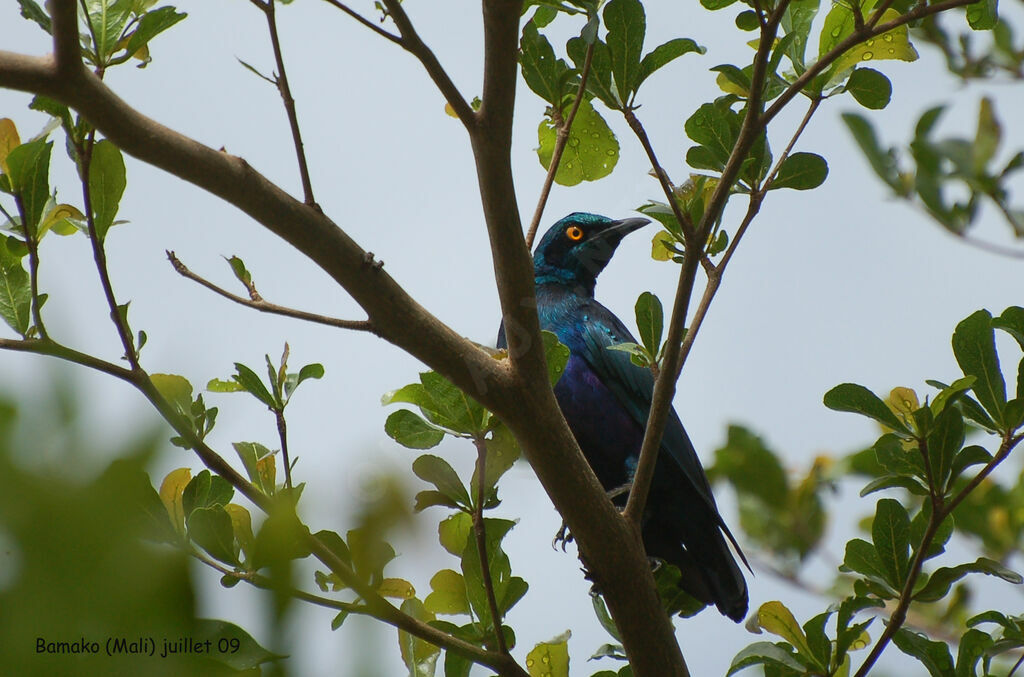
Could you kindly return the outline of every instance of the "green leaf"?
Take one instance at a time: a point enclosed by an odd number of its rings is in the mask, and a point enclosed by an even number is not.
[[[156,36],[187,17],[187,14],[178,12],[174,7],[164,6],[145,13],[140,20],[135,29],[131,34],[125,47],[128,54],[133,55],[140,49],[145,46]]]
[[[560,378],[568,362],[570,356],[570,352],[569,348],[559,342],[557,337],[554,333],[547,331],[542,331],[541,335],[544,346],[549,378],[552,386],[556,384]]]
[[[936,490],[940,492],[944,490],[951,470],[954,458],[963,446],[965,433],[962,413],[956,407],[947,407],[935,420],[934,426],[927,438],[929,458]]]
[[[828,174],[828,167],[824,158],[814,153],[798,152],[788,156],[781,166],[770,186],[771,189],[788,188],[799,190],[806,190],[816,188],[824,182]]]
[[[430,422],[463,434],[481,434],[486,430],[489,413],[477,402],[467,395],[445,378],[435,372],[425,372],[420,374],[420,379],[424,389],[416,395],[424,399],[420,406],[423,413]]]
[[[448,552],[456,556],[461,556],[466,548],[472,528],[472,518],[468,513],[458,512],[441,521],[438,526],[439,542]]]
[[[25,18],[35,22],[47,33],[52,33],[52,23],[48,13],[41,8],[34,0],[18,0],[21,10],[21,15]]]
[[[874,545],[862,539],[853,539],[846,544],[844,561],[842,567],[846,570],[856,572],[878,581],[887,581],[886,570]]]
[[[243,364],[235,362],[236,373],[231,377],[248,392],[273,410],[278,406],[276,401],[259,377],[252,369]]]
[[[934,602],[939,601],[945,597],[954,583],[970,573],[980,573],[1000,578],[1005,581],[1020,585],[1024,580],[1021,575],[988,558],[980,557],[974,562],[951,567],[942,567],[938,569],[930,576],[926,585],[913,595],[913,600],[920,602]]]
[[[538,643],[527,655],[526,666],[530,677],[569,677],[569,657],[567,645],[571,632],[567,630],[564,634],[547,641]]]
[[[237,671],[251,670],[264,663],[288,657],[273,653],[263,648],[245,631],[232,623],[219,620],[201,619],[193,635],[197,643],[209,641],[212,647],[224,646],[231,649],[223,652],[213,651],[208,654],[209,657]]]
[[[856,68],[844,88],[853,96],[856,101],[866,108],[876,110],[885,108],[891,100],[892,86],[888,78],[883,74],[873,69],[867,68]]]
[[[865,118],[857,114],[849,113],[843,113],[842,118],[874,171],[897,195],[908,196],[910,188],[903,185],[895,157],[895,152],[891,149],[883,150],[880,146],[873,125]]]
[[[28,227],[25,232],[35,233],[43,215],[45,206],[50,197],[48,180],[50,158],[53,144],[42,139],[19,145],[11,150],[6,159],[11,187],[20,198],[24,209],[25,223]]]
[[[635,306],[636,321],[643,345],[651,356],[656,356],[659,352],[663,331],[663,308],[659,298],[651,292],[644,292],[639,296]]]
[[[998,0],[981,0],[966,7],[966,14],[969,25],[974,30],[989,30],[994,29],[998,21]]]
[[[409,677],[435,677],[436,663],[440,655],[440,648],[399,628],[398,637],[401,656],[408,670]],[[428,622],[434,620],[433,616],[418,599],[412,598],[403,602],[400,608],[402,612],[418,620]]]
[[[355,571],[362,580],[375,587],[383,580],[383,570],[396,556],[393,547],[382,539],[380,533],[376,530],[365,527],[347,531],[347,541]]]
[[[206,389],[210,392],[222,393],[237,392],[245,392],[245,388],[241,384],[236,381],[228,381],[214,378],[207,383]]]
[[[572,186],[584,181],[594,181],[609,175],[617,164],[620,150],[618,141],[605,121],[588,100],[584,99],[580,104],[555,175],[555,182],[561,185]],[[559,124],[547,117],[541,121],[538,130],[539,146],[537,150],[539,161],[546,170],[550,167],[557,139]]]
[[[97,237],[103,241],[118,212],[119,204],[126,186],[126,174],[124,161],[120,150],[109,140],[101,140],[93,146],[89,169],[89,188]]]
[[[986,633],[976,629],[970,629],[964,634],[959,643],[955,677],[975,677],[977,663],[993,645],[993,638]]]
[[[180,375],[168,374],[151,374],[150,379],[154,386],[160,393],[179,413],[187,418],[191,418],[192,396],[193,390],[189,381]]]
[[[825,394],[823,401],[827,408],[837,411],[857,413],[871,418],[896,431],[909,435],[909,430],[875,394],[863,386],[851,383],[844,383],[835,387]]]
[[[234,493],[233,487],[224,479],[217,475],[212,475],[209,470],[204,469],[189,481],[182,493],[182,501],[184,513],[186,520],[194,510],[215,507],[222,507],[230,503]]]
[[[191,511],[186,519],[189,538],[214,558],[220,561],[233,566],[239,564],[234,548],[234,534],[231,519],[222,505],[216,505],[208,507],[199,507]]]
[[[608,31],[606,39],[611,61],[611,69],[620,104],[627,104],[639,83],[641,55],[646,29],[645,11],[639,0],[611,0],[604,6],[603,17]]]
[[[496,600],[503,600],[508,592],[511,576],[509,559],[501,547],[502,540],[515,523],[509,520],[484,518],[484,527],[488,569]],[[480,555],[475,538],[468,538],[465,547],[461,554],[461,569],[466,582],[467,595],[472,608],[485,627],[493,626],[491,612],[484,584],[484,577]]]
[[[725,8],[732,4],[737,0],[700,0],[700,4],[706,9],[713,11]]]
[[[861,490],[859,495],[863,497],[878,491],[897,487],[905,489],[916,495],[923,496],[927,496],[929,492],[927,487],[914,478],[903,475],[896,475],[890,474],[877,478],[870,482]]]
[[[993,457],[988,451],[981,447],[976,445],[972,445],[962,449],[955,457],[951,469],[951,478],[955,479],[959,477],[965,469],[973,465],[986,464],[991,461]]]
[[[820,5],[820,0],[793,0],[787,7],[781,21],[781,26],[786,35],[793,37],[785,53],[790,59],[797,74],[802,74],[805,69],[805,59],[806,47],[811,27]]]
[[[442,458],[432,455],[422,455],[413,462],[412,468],[414,473],[421,479],[434,484],[438,491],[447,496],[462,506],[469,507],[471,503],[467,490],[452,467]]]
[[[656,71],[682,55],[693,52],[705,54],[707,49],[697,44],[694,40],[687,38],[674,38],[660,45],[643,57],[639,65],[639,70],[634,88],[638,89],[647,78]]]
[[[424,601],[424,605],[427,610],[436,614],[469,614],[470,610],[469,602],[466,593],[465,581],[461,574],[450,569],[444,569],[437,572],[430,580],[431,592]]]
[[[443,430],[433,426],[412,411],[401,409],[390,414],[385,423],[385,431],[387,435],[403,446],[413,449],[429,449],[440,443],[444,436]]]
[[[1012,306],[1005,309],[999,317],[993,318],[992,322],[992,326],[1006,332],[1016,340],[1023,351],[1024,349],[1024,308],[1017,306]]]
[[[232,256],[226,259],[233,272],[237,279],[243,283],[248,288],[252,283],[251,274],[247,269],[242,259],[236,256]]]
[[[1006,391],[995,346],[992,318],[987,310],[979,310],[958,324],[953,334],[952,343],[954,354],[964,374],[976,378],[972,388],[978,400],[996,424],[1003,424],[1003,409],[1006,403]]]
[[[22,257],[13,253],[9,247],[9,241],[0,241],[0,315],[9,326],[21,335],[26,336],[31,325],[31,289],[29,276],[22,264]]]
[[[872,526],[872,538],[877,555],[886,575],[886,580],[896,589],[901,589],[908,573],[910,540],[909,542],[910,521],[906,510],[899,501],[892,499],[880,499],[876,505],[876,511]]]
[[[259,461],[272,455],[272,451],[258,442],[237,442],[232,444],[242,462],[250,481],[260,488],[267,494],[273,494],[275,486],[266,486],[265,479],[259,471]]]
[[[783,643],[775,644],[767,642],[756,642],[746,647],[735,656],[725,677],[729,677],[743,669],[755,665],[762,665],[791,670],[799,674],[807,673],[806,667],[797,658],[795,652]]]
[[[726,106],[706,102],[694,112],[684,125],[685,132],[692,140],[705,147],[710,159],[714,162],[714,166],[704,168],[722,170],[729,157],[738,136],[740,124],[739,114],[734,112]],[[686,160],[690,162],[689,152]]]
[[[430,490],[425,490],[417,493],[415,497],[414,512],[420,512],[430,507],[439,505],[457,509],[459,505],[451,499],[438,491]]]
[[[553,107],[562,109],[572,71],[563,59],[556,59],[553,49],[545,36],[538,33],[537,26],[532,22],[527,22],[522,30],[520,62],[523,77],[530,89]]]
[[[622,110],[622,105],[618,100],[618,95],[613,86],[612,81],[611,58],[608,46],[599,40],[594,40],[593,45],[593,51],[590,75],[587,81],[587,92],[595,96],[611,109]],[[580,37],[570,39],[567,43],[567,52],[578,70],[582,70],[585,60],[588,45],[587,41]]]
[[[603,599],[599,593],[591,591],[590,595],[592,600],[592,603],[595,614],[603,628],[618,642],[622,642],[621,636],[614,621],[611,616]]]
[[[318,363],[311,363],[303,366],[297,374],[287,374],[284,383],[285,396],[288,400],[299,385],[303,382],[310,379],[317,380],[321,379],[324,375],[325,371],[323,365]]]
[[[520,449],[512,433],[506,426],[499,424],[492,432],[490,437],[485,440],[485,473],[484,477],[485,491],[485,507],[488,507],[488,496],[493,494],[498,481],[513,465],[520,456]],[[478,481],[477,468],[474,468],[470,486],[476,488]]]
[[[915,61],[919,56],[909,41],[907,25],[902,25],[874,38],[869,39],[852,47],[836,60],[826,73],[827,82],[835,82],[847,71],[864,62],[871,61],[896,59],[906,61]],[[855,25],[853,13],[848,6],[835,4],[826,17],[819,45],[819,57],[824,55],[853,32]],[[899,17],[900,13],[894,9],[889,9],[881,16],[880,23],[883,24]]]
[[[893,636],[893,641],[901,651],[920,660],[924,665],[932,677],[948,677],[954,673],[954,667],[949,648],[945,643],[933,641],[922,635],[900,627]]]

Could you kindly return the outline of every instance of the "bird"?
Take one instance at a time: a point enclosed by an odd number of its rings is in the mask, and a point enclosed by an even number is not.
[[[605,490],[619,508],[624,506],[637,464],[654,390],[655,377],[650,368],[635,365],[626,351],[608,349],[620,343],[637,342],[617,315],[593,298],[597,277],[604,270],[624,237],[649,223],[647,218],[614,219],[577,211],[557,221],[543,236],[533,255],[537,308],[541,329],[553,332],[571,353],[554,391],[558,404],[580,448]],[[642,540],[648,557],[677,566],[682,574],[678,586],[704,605],[713,604],[727,617],[739,623],[747,613],[748,593],[745,579],[725,540],[726,536],[745,565],[746,560],[720,514],[702,465],[674,407],[669,412],[641,524]],[[498,334],[498,349],[507,347],[503,323]]]

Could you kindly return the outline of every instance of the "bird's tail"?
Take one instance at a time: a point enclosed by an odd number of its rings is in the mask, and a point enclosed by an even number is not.
[[[643,529],[643,538],[648,555],[662,559],[678,567],[682,574],[679,585],[687,593],[706,604],[715,604],[721,613],[737,622],[742,621],[748,610],[748,593],[744,577],[726,542],[725,535],[736,545],[714,507],[707,504],[702,498],[690,495],[683,505],[668,509],[649,510]],[[677,493],[671,496],[651,496],[649,504],[667,500],[677,504],[684,498]],[[742,553],[737,546],[736,551],[745,563]]]

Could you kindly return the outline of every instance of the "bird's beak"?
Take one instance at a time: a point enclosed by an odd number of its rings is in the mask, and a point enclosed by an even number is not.
[[[612,222],[609,226],[608,230],[612,230],[624,237],[626,235],[650,223],[650,219],[644,218],[629,218]]]
[[[644,218],[628,218],[611,222],[600,233],[601,238],[615,246],[628,234],[650,223],[650,219]]]

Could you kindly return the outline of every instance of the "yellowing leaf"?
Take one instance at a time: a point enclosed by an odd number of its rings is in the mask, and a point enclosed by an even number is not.
[[[801,655],[812,658],[814,655],[809,646],[805,634],[793,615],[781,602],[775,601],[763,603],[757,613],[757,621],[761,628],[784,639],[796,648]]]
[[[153,384],[163,397],[177,409],[179,413],[187,417],[191,414],[192,396],[192,387],[188,380],[179,375],[169,374],[152,374],[150,378]]]
[[[260,483],[265,493],[269,495],[274,495],[276,488],[276,472],[275,455],[271,454],[262,458],[257,461],[256,468],[260,481]]]
[[[530,677],[569,677],[569,656],[567,648],[567,643],[571,632],[567,632],[547,642],[538,643],[529,653],[526,659],[526,666]]]
[[[849,649],[852,650],[860,650],[865,648],[871,644],[871,639],[869,633],[866,631],[862,631],[860,635],[851,643]]]
[[[408,599],[415,596],[415,590],[412,584],[403,579],[397,578],[384,578],[378,587],[376,592],[385,597],[404,599]]]
[[[242,506],[232,503],[223,507],[230,517],[235,538],[238,542],[243,552],[249,557],[254,543],[254,537],[251,524],[251,516],[248,510]]]
[[[665,231],[659,231],[652,237],[652,243],[651,258],[657,261],[670,261],[674,253],[669,249],[668,245],[674,244],[675,241],[671,234]]]
[[[920,407],[918,397],[916,393],[913,389],[902,387],[897,387],[892,389],[889,396],[885,402],[887,407],[909,427],[913,428],[914,422],[912,413]]]
[[[742,98],[745,98],[749,96],[749,91],[745,88],[734,82],[723,73],[719,73],[716,78],[717,85],[727,94],[733,94]]]
[[[0,167],[5,175],[10,172],[7,163],[7,157],[10,151],[21,144],[20,138],[13,121],[8,118],[0,118]]]
[[[184,536],[185,532],[184,523],[184,512],[182,498],[184,489],[191,479],[191,472],[189,468],[183,467],[172,471],[163,479],[159,492],[160,498],[167,510],[172,523],[179,534]]]
[[[454,109],[450,104],[446,102],[444,108],[445,113],[451,117],[456,118],[458,117]]]
[[[882,60],[892,60],[915,61],[918,57],[917,51],[909,41],[907,25],[903,25],[874,38],[865,41],[855,46],[843,54],[833,65],[831,71],[834,77],[864,62]],[[888,9],[882,16],[880,25],[900,17],[899,12],[893,9]]]
[[[66,204],[58,204],[43,217],[38,229],[38,235],[41,236],[46,232],[51,229],[58,235],[70,235],[79,231],[68,219],[75,219],[80,221],[84,221],[86,217],[76,207]]]
[[[469,614],[470,608],[465,585],[464,577],[459,573],[450,569],[445,569],[437,572],[430,581],[432,591],[424,601],[424,605],[427,610],[436,614]]]

